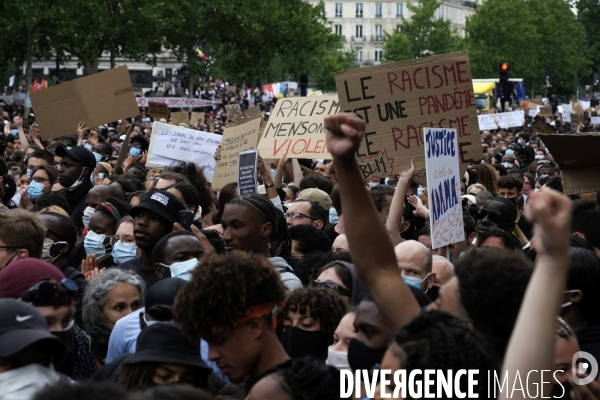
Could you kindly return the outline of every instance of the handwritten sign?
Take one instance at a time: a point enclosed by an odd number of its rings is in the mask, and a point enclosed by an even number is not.
[[[167,105],[163,103],[149,102],[148,105],[148,114],[154,118],[156,120],[160,119],[161,118],[165,118],[165,120],[168,120],[169,116],[169,110]]]
[[[300,165],[303,177],[305,177],[318,174],[317,172],[313,170],[302,165]]]
[[[183,161],[188,162],[192,162],[199,166],[204,168],[204,174],[208,182],[212,182],[216,165],[214,158],[217,149],[221,142],[222,136],[205,132],[172,125],[154,122],[146,166],[160,169],[166,166]]]
[[[429,202],[431,211],[430,218],[432,248],[436,249],[452,243],[456,243],[464,240],[464,231],[462,209],[460,194],[460,179],[458,129],[423,128],[423,132],[425,148],[425,156],[427,175],[427,187],[429,191]]]
[[[191,113],[190,124],[193,126],[202,127],[204,126],[205,114],[204,112],[193,112]]]
[[[198,108],[202,107],[215,106],[221,103],[220,101],[214,101],[199,99],[193,99],[182,97],[178,98],[174,97],[164,97],[160,98],[154,97],[148,98],[140,97],[135,98],[137,103],[138,107],[148,107],[150,102],[162,103],[167,105],[170,108],[174,108],[189,107]]]
[[[591,117],[591,123],[594,125],[599,125],[600,123],[600,117],[596,116],[597,117]]]
[[[239,191],[241,196],[248,194],[256,193],[257,189],[256,170],[258,158],[258,150],[250,150],[248,151],[240,152],[238,156],[238,185]]]
[[[537,110],[535,109],[528,109],[528,116],[533,117],[535,117],[537,114]]]
[[[546,106],[544,107],[540,107],[540,116],[553,116],[552,109],[552,107],[550,106]]]
[[[324,117],[340,113],[340,104],[337,96],[315,96],[313,97],[297,97],[280,99],[276,104],[262,133],[259,149],[262,157],[279,159],[287,154],[288,158],[317,158],[332,159],[326,147]]]
[[[240,105],[238,104],[227,104],[229,105],[225,105],[227,116],[228,121],[239,121],[241,118],[241,112]]]
[[[357,156],[364,179],[392,176],[408,165],[411,158],[415,159],[416,168],[421,171],[424,167],[422,127],[454,128],[458,129],[461,167],[466,170],[468,163],[482,158],[479,131],[468,53],[458,52],[418,59],[355,69],[336,73],[335,77],[342,112],[354,112],[366,122],[367,128]]]
[[[576,126],[579,125],[580,121],[580,115],[576,113],[571,113],[570,117],[572,126]]]
[[[574,113],[573,109],[571,105],[572,104],[563,104],[562,107],[562,116],[563,122],[566,122],[571,123],[571,114]]]
[[[237,181],[238,167],[238,153],[256,149],[260,134],[259,130],[261,122],[261,118],[254,118],[240,125],[233,127],[226,127],[222,138],[220,154],[220,159],[217,161],[214,179],[211,186],[214,190],[222,189],[226,184]]]
[[[186,111],[183,111],[179,112],[173,112],[171,113],[171,117],[170,124],[178,126],[180,123],[184,123],[188,125],[189,127],[189,113]]]
[[[518,126],[522,126],[524,118],[524,110],[515,111],[495,114],[487,115],[479,115],[478,118],[479,130],[489,130],[493,129],[513,127]],[[497,126],[496,121],[498,124]]]
[[[259,106],[258,108],[256,105],[256,107],[252,107],[246,110],[245,113],[245,117],[247,118],[251,118],[255,116],[261,116],[262,114],[262,113]]]

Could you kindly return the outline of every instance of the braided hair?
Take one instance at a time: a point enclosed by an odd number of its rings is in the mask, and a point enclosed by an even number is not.
[[[253,307],[272,303],[277,304],[284,301],[286,288],[281,281],[281,277],[273,265],[264,257],[257,255],[238,252],[232,252],[226,255],[209,255],[204,257],[199,265],[192,272],[192,280],[178,294],[174,302],[175,320],[180,323],[185,333],[191,337],[205,337],[220,329],[233,328],[237,322],[244,318]]]
[[[445,312],[439,311],[431,311],[419,315],[401,329],[395,339],[395,343],[402,348],[406,356],[402,363],[403,368],[407,371],[433,369],[444,371],[451,370],[455,372],[459,370],[479,370],[481,379],[475,389],[475,393],[479,393],[479,397],[486,397],[488,386],[486,380],[488,375],[487,371],[498,371],[500,366],[489,351],[483,338],[463,321]],[[460,380],[460,387],[464,392],[469,387],[466,377]],[[442,390],[442,399],[447,398],[444,390]],[[437,392],[435,385],[430,392]]]
[[[277,214],[276,209],[272,202],[267,198],[263,195],[257,194],[249,194],[232,199],[229,203],[231,205],[239,205],[254,209],[258,214],[263,216],[264,222],[268,222],[272,224],[273,228],[272,230],[275,231],[277,230]]]

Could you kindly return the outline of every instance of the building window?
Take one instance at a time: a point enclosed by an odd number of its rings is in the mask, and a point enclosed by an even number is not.
[[[403,15],[404,3],[396,3],[396,17],[403,17]]]
[[[338,35],[342,36],[342,25],[336,25],[334,26],[335,30],[335,34]]]
[[[377,18],[381,18],[383,14],[382,10],[383,8],[383,7],[382,3],[376,3],[375,6],[375,17]]]
[[[363,59],[363,49],[361,48],[357,48],[357,61],[358,63],[362,63]]]
[[[335,17],[340,18],[342,17],[342,3],[335,3]]]
[[[376,48],[375,51],[375,62],[381,62],[382,58],[382,49],[378,48]]]
[[[362,18],[363,16],[363,3],[356,3],[356,17],[358,18]]]
[[[356,25],[356,35],[354,35],[358,38],[362,38],[363,36],[363,26],[361,25]]]
[[[382,25],[375,25],[375,40],[378,41],[382,40],[383,35],[382,30]]]

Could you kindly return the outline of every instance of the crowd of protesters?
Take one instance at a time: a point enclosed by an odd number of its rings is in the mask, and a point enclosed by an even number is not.
[[[432,249],[428,188],[413,182],[417,172],[412,161],[393,177],[364,179],[354,158],[366,126],[360,118],[347,114],[326,117],[327,144],[333,160],[259,159],[259,193],[241,196],[235,181],[214,192],[201,169],[192,163],[177,163],[161,170],[145,167],[154,118],[143,109],[134,119],[90,128],[83,121],[64,137],[46,141],[32,114],[25,118],[22,107],[5,106],[2,112],[3,130],[0,141],[0,399],[340,399],[340,370],[481,370],[481,379],[475,389],[480,398],[489,398],[487,372],[507,374],[512,385],[514,374],[535,371],[522,387],[543,386],[545,395],[556,394],[575,399],[600,399],[600,386],[595,380],[581,386],[574,381],[587,373],[572,368],[573,355],[583,350],[600,360],[600,208],[596,192],[564,196],[560,170],[540,138],[525,123],[522,128],[481,132],[484,159],[471,165],[460,179],[465,241]],[[204,125],[191,120],[189,128],[221,132],[227,121],[226,109],[214,106],[205,111]],[[243,112],[248,106],[247,96],[221,91],[223,103],[240,103]],[[394,382],[379,381],[374,399],[394,391]],[[181,210],[195,215],[189,230],[178,223]],[[118,164],[127,129],[132,132],[126,157]],[[542,386],[541,370],[554,370],[556,379]],[[199,96],[216,99],[209,86]],[[267,116],[271,105],[261,104],[263,115]],[[503,392],[497,398],[516,398]]]

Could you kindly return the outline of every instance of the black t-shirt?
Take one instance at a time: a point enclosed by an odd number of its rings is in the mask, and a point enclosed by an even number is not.
[[[528,222],[525,218],[524,215],[522,215],[517,223],[517,225],[522,232],[528,240],[530,237],[530,235],[533,228],[533,225]]]
[[[142,259],[143,258],[139,257],[121,264],[118,268],[136,273],[145,281],[146,285],[146,290],[147,290],[160,280],[155,274],[154,270],[147,270],[142,268]]]

